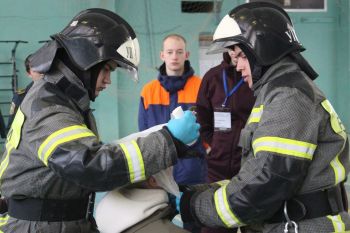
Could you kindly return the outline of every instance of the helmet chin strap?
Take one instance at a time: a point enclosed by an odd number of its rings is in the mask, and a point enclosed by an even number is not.
[[[243,44],[237,44],[237,46],[239,46],[244,53],[248,60],[250,66],[253,84],[254,84],[260,80],[261,78],[266,72],[270,67],[270,65],[264,66],[259,63],[251,50],[248,48]]]
[[[94,101],[96,97],[95,95],[96,85],[99,74],[107,62],[101,62],[91,67],[88,71],[90,76],[87,82],[88,82],[89,87],[86,86],[87,90],[88,90],[89,96],[91,101]]]
[[[257,64],[255,64],[253,68],[252,75],[252,79],[254,85],[262,76],[262,66],[261,66]]]
[[[249,62],[250,67],[251,71],[252,78],[253,84],[257,82],[262,76],[263,72],[263,67],[260,65],[258,63],[256,59],[252,53],[251,53],[249,49],[248,49],[242,44],[238,44],[238,45],[244,53],[246,56]]]

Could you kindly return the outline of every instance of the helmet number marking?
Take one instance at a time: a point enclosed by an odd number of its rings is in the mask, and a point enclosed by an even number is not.
[[[294,29],[291,25],[288,24],[287,27],[289,29],[285,32],[286,34],[289,38],[289,42],[291,42],[291,43],[296,41],[297,43],[298,41],[298,37],[297,39],[296,33]]]
[[[133,59],[132,47],[126,46],[127,56],[127,58]]]

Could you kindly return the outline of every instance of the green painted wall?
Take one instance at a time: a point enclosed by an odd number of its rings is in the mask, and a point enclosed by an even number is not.
[[[25,87],[31,80],[26,77],[23,63],[27,55],[37,50],[42,45],[37,42],[43,40],[48,40],[49,36],[62,30],[77,13],[84,9],[96,7],[104,8],[114,10],[114,0],[75,0],[71,1],[67,0],[58,1],[48,0],[2,0],[0,3],[0,25],[1,31],[0,36],[0,40],[21,40],[28,41],[28,43],[19,45],[16,52],[19,81],[19,87]],[[96,108],[95,115],[99,118],[104,119],[103,124],[101,120],[98,123],[102,140],[108,140],[118,137],[118,106],[116,100],[116,96],[117,82],[114,82],[109,90],[102,94],[92,106]],[[9,61],[12,44],[4,44],[0,43],[0,61]],[[0,102],[10,100],[13,95],[9,92],[0,92]],[[7,74],[11,73],[10,66],[0,66],[0,74]],[[10,80],[0,80],[0,88],[4,86],[10,87]],[[3,114],[7,114],[10,106],[3,104],[0,107]],[[113,74],[114,78],[117,75]]]
[[[50,35],[61,30],[76,13],[83,9],[94,7],[100,7],[114,10],[126,19],[134,27],[139,38],[141,49],[140,82],[137,84],[128,79],[126,74],[118,71],[113,74],[113,83],[93,104],[102,141],[109,141],[126,135],[137,130],[137,119],[139,96],[140,90],[145,83],[156,77],[157,73],[156,68],[161,64],[159,53],[163,37],[170,33],[179,33],[185,36],[188,42],[188,48],[191,53],[190,60],[195,71],[199,72],[198,50],[199,46],[198,39],[200,33],[212,33],[220,19],[231,9],[237,5],[246,2],[242,0],[223,0],[220,14],[206,13],[187,14],[181,13],[181,0],[63,0],[59,1],[47,0],[1,0],[0,5],[0,40],[27,40],[29,44],[21,44],[17,50],[17,61],[19,69],[20,87],[24,87],[30,81],[25,75],[23,67],[23,61],[28,54],[39,48],[38,41],[48,39]],[[347,127],[350,128],[350,116],[349,67],[349,2],[345,0],[329,0],[328,5],[328,11],[315,13],[290,13],[295,25],[298,36],[307,49],[304,55],[316,69],[320,75],[316,82],[327,95]],[[9,59],[11,46],[0,44],[0,61]],[[5,94],[0,94],[0,102],[11,97],[9,93]],[[0,65],[0,75],[11,71]],[[0,106],[3,113],[8,111],[7,106]],[[0,86],[10,85],[0,80]]]
[[[350,59],[349,61],[350,50],[349,43],[350,39],[349,35],[350,25],[350,11],[349,13],[350,6],[350,2],[347,0],[336,1],[339,2],[338,8],[340,16],[339,17],[339,30],[337,34],[337,38],[335,42],[337,44],[336,48],[337,58],[335,66],[337,71],[336,74],[338,78],[336,80],[336,84],[334,89],[336,102],[336,108],[341,118],[345,123],[349,135],[350,125],[350,93],[349,89],[350,85]]]
[[[129,0],[120,0],[115,2],[117,11],[131,23],[140,39],[141,49],[140,84],[136,85],[125,79],[119,80],[118,91],[122,91],[126,101],[119,102],[119,116],[120,124],[119,133],[124,136],[137,129],[137,117],[138,99],[137,95],[145,83],[155,78],[157,73],[155,68],[161,64],[159,54],[162,38],[169,33],[175,32],[184,35],[188,42],[188,48],[191,52],[190,60],[195,70],[199,73],[198,56],[198,38],[201,33],[214,31],[218,21],[231,9],[237,5],[246,2],[242,0],[223,0],[220,14],[206,13],[187,14],[181,12],[181,4],[179,0],[140,0],[131,5]],[[346,126],[350,129],[350,122],[349,111],[350,107],[349,76],[349,4],[347,0],[340,1],[328,1],[327,12],[289,12],[294,23],[299,38],[307,50],[303,54],[320,75],[316,82],[332,103]]]

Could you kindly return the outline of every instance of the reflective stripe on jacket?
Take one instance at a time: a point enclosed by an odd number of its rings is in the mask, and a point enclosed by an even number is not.
[[[289,58],[285,58],[278,63],[272,66],[254,86],[257,99],[249,119],[241,134],[240,144],[243,148],[242,167],[239,173],[232,179],[230,183],[216,190],[208,190],[199,194],[191,201],[193,210],[199,221],[207,225],[214,226],[234,227],[246,225],[254,226],[255,232],[283,232],[284,223],[278,224],[264,224],[280,208],[285,201],[296,195],[309,193],[333,187],[340,182],[344,181],[349,171],[349,150],[347,134],[343,125],[330,103],[316,86],[300,69],[296,63]],[[318,218],[305,221],[299,221],[299,232],[328,232],[338,232],[350,229],[350,217],[345,211],[337,215]]]
[[[164,130],[153,133],[146,137],[121,144],[100,144],[96,129],[96,125],[90,109],[88,95],[78,79],[63,64],[56,66],[57,71],[48,75],[34,83],[17,112],[6,143],[6,148],[0,165],[1,193],[6,198],[20,198],[63,199],[77,199],[86,198],[92,191],[106,191],[130,183],[135,183],[173,164],[176,159],[176,149],[169,134]],[[21,222],[10,219],[7,225],[0,226],[0,231],[9,232],[27,232],[27,227],[31,229],[40,225]],[[67,222],[55,231],[51,229],[43,232],[60,232],[60,229],[67,229],[63,232],[78,232],[77,230],[68,231],[76,228],[78,224],[74,221],[70,223]],[[85,229],[88,222],[82,219],[79,224],[82,228],[79,232],[87,232]],[[23,228],[14,227],[10,224],[17,224]],[[41,222],[43,229],[49,226]]]

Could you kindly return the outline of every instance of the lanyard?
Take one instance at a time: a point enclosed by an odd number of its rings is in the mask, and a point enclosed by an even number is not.
[[[239,87],[243,84],[243,79],[242,79],[234,86],[230,92],[228,92],[227,81],[226,73],[224,69],[223,71],[223,75],[222,76],[224,87],[225,94],[226,96],[224,101],[222,105],[222,107],[226,107],[226,103],[228,98],[237,91]]]

